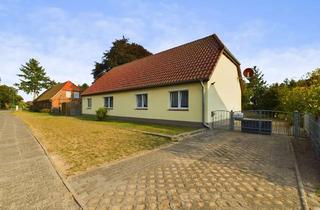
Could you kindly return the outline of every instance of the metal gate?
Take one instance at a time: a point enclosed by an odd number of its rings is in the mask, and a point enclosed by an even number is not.
[[[302,115],[298,112],[285,112],[281,111],[261,110],[255,110],[233,111],[217,110],[212,112],[212,128],[217,129],[224,129],[233,130],[252,133],[263,134],[276,134],[294,136],[304,136],[303,121]]]

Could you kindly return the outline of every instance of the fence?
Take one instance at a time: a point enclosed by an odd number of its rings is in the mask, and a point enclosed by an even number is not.
[[[234,111],[217,110],[212,112],[212,127],[214,128],[234,130],[240,130],[244,132],[258,133],[263,134],[275,134],[290,135],[297,137],[304,136],[305,134],[303,127],[302,115],[298,112],[288,112],[268,110],[254,110]]]
[[[318,159],[320,159],[320,124],[316,120],[311,114],[305,114],[304,119],[305,129],[309,136],[311,140],[312,144],[313,147]]]

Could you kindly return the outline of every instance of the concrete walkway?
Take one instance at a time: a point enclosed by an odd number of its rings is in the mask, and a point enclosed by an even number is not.
[[[70,178],[69,182],[81,200],[90,209],[218,209],[300,209],[301,205],[299,199],[294,168],[294,158],[289,146],[289,136],[268,136],[218,131],[220,132],[209,133],[182,141],[177,144],[111,165],[107,166]]]
[[[53,168],[50,162],[24,123],[23,123],[8,112],[1,111],[0,114],[0,209],[10,210],[11,209],[57,209],[61,210],[66,209],[70,210],[79,208]]]

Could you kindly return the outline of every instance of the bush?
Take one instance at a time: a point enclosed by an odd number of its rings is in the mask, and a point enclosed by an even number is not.
[[[35,112],[40,112],[40,110],[37,106],[31,105],[29,108],[30,111]]]
[[[96,112],[96,114],[97,120],[101,121],[106,119],[107,115],[107,109],[105,108],[99,108]]]
[[[44,108],[39,111],[42,113],[50,113],[51,111],[51,109],[45,108]]]

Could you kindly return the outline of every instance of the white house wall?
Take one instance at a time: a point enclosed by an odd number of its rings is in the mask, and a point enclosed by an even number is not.
[[[229,111],[232,110],[237,111],[241,110],[241,87],[239,79],[238,70],[236,65],[226,56],[222,54],[219,59],[214,71],[210,79],[207,83],[207,91],[206,96],[207,94],[206,109],[206,122],[212,122],[211,112],[217,110],[225,110]]]

